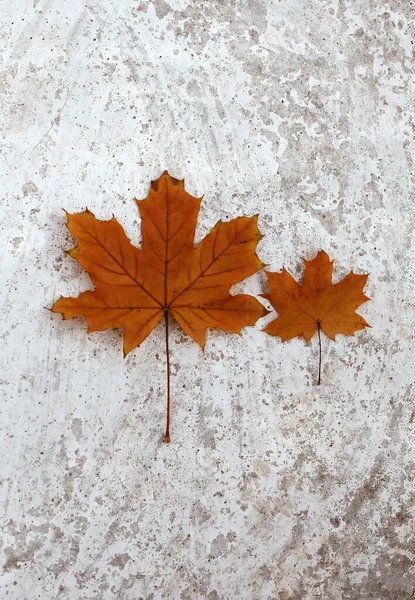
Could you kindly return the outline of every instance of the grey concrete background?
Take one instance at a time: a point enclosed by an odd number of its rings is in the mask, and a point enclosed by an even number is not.
[[[1,299],[2,496],[0,597],[9,599],[89,599],[400,600],[415,597],[414,476],[414,171],[414,4],[412,0],[242,0],[191,2],[187,0],[117,1],[15,0],[1,3],[2,90]],[[140,225],[133,197],[145,198],[151,181],[165,169],[185,182],[190,193],[204,196],[197,232],[198,241],[217,220],[258,213],[263,234],[258,255],[276,271],[284,266],[300,279],[303,257],[311,259],[321,247],[335,260],[335,281],[350,271],[370,273],[366,293],[373,299],[359,310],[373,327],[350,338],[323,339],[323,386],[316,387],[317,343],[295,339],[285,344],[259,331],[271,315],[239,336],[211,330],[204,353],[176,327],[172,334],[172,445],[162,444],[165,413],[165,361],[163,327],[159,327],[143,345],[123,361],[120,330],[87,335],[83,319],[65,322],[45,309],[61,295],[75,295],[91,286],[87,274],[63,252],[73,246],[61,207],[75,213],[87,207],[104,220],[115,214],[134,243],[140,244]],[[236,287],[254,295],[266,289],[262,272]]]

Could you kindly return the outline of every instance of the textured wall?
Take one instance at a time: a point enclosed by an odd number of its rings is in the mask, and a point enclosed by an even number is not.
[[[17,0],[1,3],[2,89],[1,299],[2,495],[1,599],[234,600],[398,600],[415,597],[414,487],[414,245],[413,144],[414,70],[413,47],[415,7],[413,0],[238,0],[216,1]],[[321,247],[335,260],[336,281],[350,270],[370,274],[365,293],[374,299],[359,310],[374,328],[332,342],[323,338],[323,386],[315,386],[318,347],[297,338],[285,344],[259,331],[273,314],[238,336],[211,330],[204,353],[176,327],[172,333],[173,442],[162,444],[165,413],[165,360],[163,326],[124,361],[120,330],[87,335],[84,320],[65,321],[45,310],[61,295],[74,295],[91,286],[87,274],[63,251],[73,246],[61,206],[74,213],[87,207],[104,220],[115,214],[134,243],[140,244],[140,223],[133,197],[143,198],[164,169],[184,180],[190,193],[204,197],[197,232],[198,241],[218,219],[260,213],[260,256],[275,271],[285,267],[301,279],[303,256],[310,260]],[[236,287],[254,295],[265,290],[265,277],[260,273]]]

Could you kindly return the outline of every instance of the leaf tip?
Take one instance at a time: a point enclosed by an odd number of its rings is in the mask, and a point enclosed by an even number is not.
[[[203,353],[204,352],[206,343],[206,337],[205,333],[201,335],[202,339],[197,339],[196,337],[192,338],[197,342]]]
[[[78,244],[77,246],[69,250],[64,250],[64,252],[72,258],[75,258],[76,254],[80,252],[80,248]]]
[[[166,435],[163,440],[164,443],[169,444],[171,443],[171,440],[169,435]]]
[[[95,218],[95,216],[93,212],[88,209],[90,208],[86,207],[85,206],[85,210],[83,212],[75,214],[74,216],[80,215],[84,215],[91,216]],[[73,215],[68,215],[71,216]]]
[[[184,188],[184,179],[182,180],[177,179],[171,176],[167,170],[164,170],[164,171],[159,178],[153,181],[151,181],[151,189],[155,191],[158,191],[160,186],[160,182],[164,179],[169,183],[172,185],[178,186],[182,188]]]
[[[330,262],[334,262],[334,259],[332,260],[331,261],[330,258],[328,254],[325,250],[321,249],[317,251],[316,257],[321,255],[328,258],[330,261]]]
[[[134,348],[127,348],[124,344],[123,347],[123,358],[126,359],[129,354]],[[137,345],[136,347],[138,347]]]

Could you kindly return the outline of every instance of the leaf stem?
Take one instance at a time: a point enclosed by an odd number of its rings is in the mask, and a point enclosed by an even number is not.
[[[321,337],[321,330],[320,323],[318,323],[318,329],[319,349],[319,363],[318,378],[317,385],[320,385],[321,383],[321,372],[322,356]]]
[[[165,443],[170,443],[170,430],[169,432],[170,424],[170,367],[169,344],[169,316],[168,309],[165,309],[164,312],[165,321],[166,343],[166,357],[167,379],[167,407],[166,430],[164,440]]]

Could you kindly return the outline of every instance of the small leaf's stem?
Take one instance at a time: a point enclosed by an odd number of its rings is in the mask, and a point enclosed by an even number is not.
[[[317,385],[320,385],[321,383],[321,372],[322,356],[321,337],[321,330],[320,323],[318,323],[318,329],[319,349],[319,365],[318,378]]]
[[[165,320],[166,342],[166,356],[167,378],[167,409],[166,430],[164,440],[165,443],[170,443],[170,430],[169,432],[170,424],[170,367],[169,344],[169,316],[168,311],[169,310],[165,309],[164,314]]]

